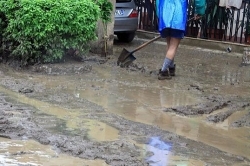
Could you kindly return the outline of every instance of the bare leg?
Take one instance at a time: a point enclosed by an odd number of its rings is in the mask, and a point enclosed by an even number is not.
[[[167,38],[167,43],[169,43],[167,47],[166,57],[165,57],[161,70],[161,72],[168,72],[168,70],[175,68],[174,63],[174,61],[173,61],[178,47],[181,39],[177,38],[175,38],[169,37],[171,38]],[[173,76],[175,75],[173,74],[172,74]]]
[[[171,59],[169,60],[173,60],[176,53],[178,47],[181,40],[182,39],[174,38],[171,37],[169,41],[169,43],[167,47],[166,58]],[[168,42],[168,37],[167,39],[167,44]]]
[[[158,79],[161,80],[167,79],[171,79],[171,76],[175,76],[174,72],[175,72],[174,58],[178,47],[181,40],[182,39],[177,38],[169,37],[166,38],[167,43],[166,52],[166,56],[163,63],[162,67],[159,73]],[[171,70],[171,75],[170,73]]]
[[[167,44],[166,51],[167,54],[169,48],[170,42],[171,37],[167,37],[166,40]]]
[[[171,37],[167,37],[166,39],[167,43],[167,46],[166,49],[167,47],[166,52],[167,53],[169,48],[170,42]],[[171,70],[175,67],[174,63],[174,59],[172,59],[172,61],[169,67],[169,71],[171,68]],[[172,75],[174,75],[173,73]]]

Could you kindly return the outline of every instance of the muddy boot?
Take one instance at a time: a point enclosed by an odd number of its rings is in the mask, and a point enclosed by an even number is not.
[[[175,70],[176,66],[175,64],[173,68],[169,68],[169,72],[170,76],[175,76]]]
[[[158,78],[159,80],[170,79],[172,78],[169,73],[169,70],[163,71],[165,72],[161,71],[161,68],[159,71]]]

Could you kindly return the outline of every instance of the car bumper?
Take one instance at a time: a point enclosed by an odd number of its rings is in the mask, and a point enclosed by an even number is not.
[[[117,33],[122,32],[127,32],[136,31],[138,27],[138,18],[115,18],[114,28],[114,32],[116,33],[119,32]]]

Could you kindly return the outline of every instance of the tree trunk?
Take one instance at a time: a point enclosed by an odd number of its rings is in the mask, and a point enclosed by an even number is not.
[[[113,53],[113,49],[114,31],[114,13],[116,0],[109,0],[113,5],[113,11],[111,14],[111,23],[110,21],[107,25],[107,32],[105,32],[105,26],[100,19],[97,24],[97,33],[98,39],[94,42],[91,45],[91,52],[98,54],[102,55],[100,56],[112,55]]]

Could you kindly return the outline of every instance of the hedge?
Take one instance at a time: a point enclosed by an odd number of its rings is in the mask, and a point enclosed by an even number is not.
[[[42,62],[51,62],[62,58],[66,50],[71,48],[83,51],[87,49],[88,44],[91,41],[96,39],[96,28],[97,20],[105,16],[109,16],[105,19],[110,20],[110,10],[105,13],[101,13],[101,8],[105,7],[101,2],[105,2],[107,8],[107,4],[113,6],[107,0],[103,0],[98,3],[91,0],[0,0],[0,37],[2,37],[0,54],[7,54],[12,57],[17,58],[24,64]],[[112,7],[107,9],[112,9]]]

